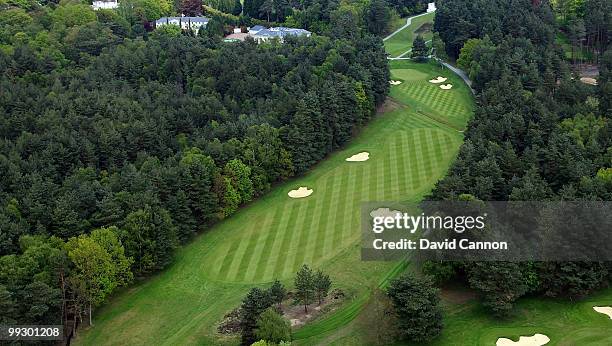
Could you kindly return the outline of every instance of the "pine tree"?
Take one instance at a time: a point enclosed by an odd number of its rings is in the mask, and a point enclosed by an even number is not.
[[[316,295],[318,300],[318,304],[321,305],[323,301],[327,296],[331,287],[332,283],[330,277],[326,274],[319,270],[316,273],[313,278],[313,283]]]
[[[412,52],[411,51],[411,56],[415,61],[420,62],[425,61],[427,57],[428,49],[424,40],[422,36],[418,34],[413,43]]]
[[[255,332],[257,325],[257,321],[261,314],[273,304],[267,291],[264,291],[259,288],[252,288],[242,301],[241,308],[241,317],[240,321],[241,333],[241,341],[242,345],[250,345],[256,341]]]
[[[403,337],[409,340],[419,342],[428,341],[436,337],[442,331],[442,311],[439,305],[438,291],[429,279],[421,279],[408,275],[404,275],[391,282],[387,293],[392,302],[399,321],[400,331]]]
[[[242,4],[240,0],[235,0],[234,6],[232,12],[233,15],[238,16],[241,14],[243,9]],[[246,1],[245,2],[246,4]]]
[[[297,273],[295,278],[295,282],[296,296],[298,301],[304,305],[304,310],[306,313],[308,312],[307,307],[311,302],[313,296],[314,290],[313,274],[312,270],[308,267],[305,263]]]
[[[391,15],[389,8],[384,0],[373,0],[370,4],[366,14],[366,19],[368,30],[372,33],[376,35],[381,35],[386,31],[390,21],[389,20]]]
[[[273,303],[277,304],[277,307],[280,309],[282,301],[283,301],[286,296],[286,290],[282,283],[280,281],[276,280],[275,280],[271,287],[269,288],[268,292]]]

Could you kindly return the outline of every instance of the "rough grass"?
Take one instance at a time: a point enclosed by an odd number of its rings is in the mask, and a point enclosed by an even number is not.
[[[412,24],[401,31],[384,42],[385,48],[388,54],[392,57],[396,57],[411,49],[414,40],[416,36],[416,31],[425,23],[433,23],[435,12],[412,19]],[[422,35],[426,41],[431,40],[433,33],[430,31]]]
[[[292,275],[303,262],[321,268],[330,273],[335,286],[344,289],[348,296],[346,306],[295,333],[303,338],[320,334],[349,323],[359,312],[371,289],[384,284],[385,279],[399,268],[397,263],[360,261],[359,205],[362,201],[377,200],[418,201],[445,174],[463,139],[463,134],[436,119],[445,119],[446,115],[438,112],[436,105],[446,99],[468,97],[457,102],[471,108],[469,93],[464,85],[456,81],[456,88],[447,94],[431,93],[429,98],[408,99],[418,84],[406,83],[392,89],[392,95],[398,105],[388,112],[379,115],[344,149],[332,155],[306,175],[277,187],[265,196],[200,236],[179,251],[172,266],[158,275],[116,295],[106,306],[96,311],[93,328],[83,331],[75,343],[84,345],[137,344],[173,345],[189,343],[208,344],[235,344],[237,339],[220,336],[216,332],[216,326],[225,313],[236,307],[248,289],[256,285],[262,285],[278,278],[291,286]],[[406,61],[392,64],[396,69],[414,70],[429,77],[439,74],[438,67],[430,64],[419,65]],[[315,191],[309,198],[292,199],[287,196],[288,191],[299,186],[307,186]],[[369,161],[355,163],[346,163],[344,158],[362,151],[371,152]],[[463,126],[471,112],[448,115],[448,120],[463,116]],[[418,107],[432,111],[427,116],[416,111]],[[401,77],[408,79],[411,71],[402,71]]]

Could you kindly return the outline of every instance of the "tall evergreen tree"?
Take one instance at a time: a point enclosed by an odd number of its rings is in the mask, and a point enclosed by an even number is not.
[[[392,302],[399,321],[400,331],[401,335],[406,339],[417,342],[425,342],[434,338],[439,335],[442,329],[442,312],[439,302],[438,291],[429,279],[420,279],[407,274],[392,281],[389,286],[387,293]]]
[[[380,35],[384,34],[387,30],[391,17],[389,8],[384,0],[372,0],[369,4],[366,14],[366,22],[368,27],[368,31],[376,35]]]
[[[267,291],[262,290],[258,288],[252,288],[242,301],[241,308],[240,324],[241,332],[241,345],[250,345],[256,341],[255,329],[257,328],[257,321],[261,314],[273,304]]]
[[[271,287],[270,287],[268,291],[271,299],[273,303],[277,304],[277,307],[280,309],[282,301],[285,299],[287,293],[285,288],[281,282],[277,280],[275,280]]]
[[[319,269],[313,277],[313,284],[315,293],[318,300],[319,306],[327,296],[332,284],[331,280],[328,275],[324,273]]]
[[[235,0],[234,2],[234,6],[232,10],[232,14],[236,16],[240,16],[242,13],[243,8],[240,0]],[[246,1],[245,2],[246,4]]]
[[[304,306],[304,310],[307,314],[308,310],[307,307],[312,301],[314,294],[315,287],[314,284],[314,276],[312,270],[305,263],[296,274],[294,281],[296,292],[296,300]]]
[[[413,44],[411,54],[412,59],[418,62],[422,62],[426,60],[428,55],[428,49],[426,44],[425,41],[421,35],[417,35],[417,36],[413,42]]]

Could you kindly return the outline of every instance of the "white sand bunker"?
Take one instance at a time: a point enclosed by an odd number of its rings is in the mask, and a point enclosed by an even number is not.
[[[496,346],[539,346],[544,345],[550,342],[550,339],[546,335],[540,334],[536,334],[532,336],[521,336],[517,342],[513,341],[507,338],[499,338],[496,343]]]
[[[300,187],[296,190],[292,190],[288,192],[288,196],[292,198],[302,198],[310,196],[313,192],[313,190],[306,187]]]
[[[437,84],[445,82],[447,79],[447,78],[439,76],[435,79],[429,80],[430,84],[431,83]]]
[[[398,85],[402,83],[401,81],[390,80],[389,83],[389,84],[394,85]]]
[[[377,217],[394,217],[398,214],[401,214],[401,212],[397,210],[392,210],[389,208],[387,208],[382,207],[371,211],[370,216],[374,218]]]
[[[596,306],[592,308],[596,311],[596,312],[607,315],[612,319],[612,307],[598,307]]]
[[[579,80],[583,83],[596,86],[598,84],[596,79],[588,77],[583,77]]]
[[[348,158],[346,158],[346,161],[351,162],[360,162],[367,161],[369,158],[369,152],[360,152],[362,153],[355,154]]]
[[[454,86],[451,84],[446,84],[444,85],[440,85],[439,87],[444,90],[449,90]]]

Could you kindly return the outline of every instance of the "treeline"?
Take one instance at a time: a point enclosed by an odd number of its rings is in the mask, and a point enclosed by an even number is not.
[[[438,4],[435,27],[446,44],[447,53],[468,70],[478,95],[475,115],[466,132],[466,139],[447,177],[440,181],[430,197],[436,199],[520,200],[529,201],[566,200],[612,200],[612,126],[611,115],[612,83],[611,79],[612,53],[609,41],[600,61],[599,87],[584,85],[573,78],[562,56],[562,51],[555,43],[556,25],[552,10],[546,2],[522,0],[506,1],[447,0]],[[504,314],[511,310],[513,301],[527,294],[540,294],[563,297],[581,297],[609,284],[612,270],[610,263],[570,262],[541,263],[537,262],[469,262],[465,263],[428,264],[426,270],[441,281],[462,279],[482,294],[485,305],[498,314]]]
[[[194,36],[167,29],[137,35],[137,29],[123,30],[121,10],[93,12],[88,6],[66,2],[59,5],[23,7],[4,4],[0,16],[0,264],[0,323],[59,324],[64,319],[76,319],[89,315],[90,308],[99,305],[115,288],[164,268],[172,261],[174,248],[234,212],[241,206],[268,191],[274,184],[301,173],[349,140],[354,132],[371,117],[388,92],[388,69],[381,40],[362,30],[344,36],[287,39],[284,44],[224,43],[207,35]]]
[[[566,38],[571,46],[570,59],[575,62],[578,60],[597,62],[599,57],[606,49],[611,39],[610,28],[612,24],[612,1],[608,0],[562,0],[554,2],[554,10],[559,20],[561,32],[561,38]]]

